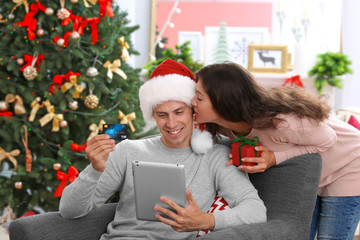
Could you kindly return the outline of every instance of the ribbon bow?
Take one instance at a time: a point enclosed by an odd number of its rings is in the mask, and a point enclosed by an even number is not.
[[[0,162],[1,162],[5,159],[7,158],[13,163],[14,167],[14,171],[16,171],[17,167],[17,161],[14,157],[19,155],[20,154],[20,150],[18,149],[12,150],[11,152],[7,152],[0,147]]]
[[[122,53],[121,57],[123,61],[128,61],[130,59],[128,50],[126,50],[130,48],[129,47],[128,43],[124,40],[124,36],[122,36],[117,39],[117,40],[120,45],[122,45],[123,49],[122,47]]]
[[[289,78],[286,78],[286,80],[282,86],[284,86],[289,83],[292,87],[295,83],[295,85],[300,87],[303,88],[303,84],[300,79],[300,75],[296,75]]]
[[[111,72],[114,72],[122,77],[122,78],[127,79],[127,77],[125,73],[119,68],[121,65],[120,59],[119,59],[114,60],[112,64],[110,61],[106,61],[104,65],[103,66],[108,69],[107,75],[111,80],[113,77],[113,73]]]
[[[98,30],[97,25],[100,21],[100,18],[96,17],[92,18],[85,18],[85,20],[81,22],[80,26],[79,27],[78,32],[79,34],[83,34],[84,33],[84,29],[87,24],[90,24],[91,29],[92,29],[91,33],[92,37],[92,43],[94,46],[98,39]]]
[[[88,2],[88,1],[93,5],[95,5],[97,1],[98,0],[83,0],[84,2],[85,7],[88,8],[92,7]]]
[[[41,107],[39,103],[35,98],[30,105],[31,109],[32,108],[29,119],[30,122],[33,122],[35,118],[37,112],[40,108]]]
[[[14,9],[23,4],[24,4],[26,13],[30,12],[29,11],[29,5],[27,1],[28,0],[13,0],[13,3],[17,4],[12,8]]]
[[[67,185],[69,180],[72,183],[76,179],[78,174],[79,174],[78,170],[73,166],[70,166],[67,174],[59,170],[57,172],[57,179],[61,181],[55,191],[54,196],[57,197],[61,197],[64,189]]]
[[[73,98],[78,98],[80,97],[80,93],[84,90],[84,86],[80,85],[77,84],[77,77],[76,75],[72,75],[71,77],[70,75],[70,82],[67,82],[63,84],[61,88],[63,92],[65,92],[69,90],[70,88],[74,87],[75,89],[74,93],[73,94]]]
[[[10,118],[13,116],[13,113],[9,111],[4,111],[6,112],[0,112],[0,116],[4,116]]]
[[[53,122],[52,131],[55,132],[59,131],[60,127],[59,126],[59,122],[63,120],[63,115],[61,114],[56,114],[54,113],[55,109],[53,105],[52,106],[49,100],[47,100],[42,103],[46,106],[48,113],[39,120],[40,122],[41,127],[42,127],[52,120],[53,120]]]
[[[18,115],[25,114],[26,112],[23,102],[23,101],[21,97],[17,95],[15,96],[12,94],[7,94],[5,98],[5,102],[9,103],[13,103],[15,104],[14,109],[15,114]]]
[[[114,0],[98,0],[99,6],[100,4],[99,16],[102,17],[108,16],[109,17],[114,17],[114,13],[113,12],[111,2]]]
[[[70,76],[75,75],[78,77],[82,74],[80,73],[69,71],[67,74],[63,75],[58,74],[53,77],[53,83],[50,85],[49,90],[50,92],[54,93],[54,87],[58,89],[59,89],[63,82],[63,80],[67,81],[68,83],[70,80]]]
[[[94,123],[89,126],[89,129],[91,132],[88,138],[86,139],[89,140],[95,136],[98,135],[99,131],[101,132],[103,130],[103,126],[106,122],[104,120],[100,120],[99,125],[97,125]]]
[[[45,12],[47,7],[43,5],[42,5],[40,1],[39,1],[36,3],[30,4],[30,12],[27,13],[24,18],[22,22],[18,22],[13,24],[16,25],[23,27],[27,27],[28,36],[29,40],[33,40],[37,37],[36,36],[35,32],[37,24],[37,19],[34,18],[34,17],[38,12],[40,10],[44,12]]]
[[[40,72],[39,66],[42,60],[43,62],[44,58],[44,55],[42,54],[39,55],[34,57],[30,55],[26,54],[24,56],[24,60],[25,64],[20,68],[20,71],[23,72],[26,67],[29,66],[35,66],[38,72],[39,70]]]
[[[132,132],[136,132],[134,131],[136,130],[133,125],[132,120],[136,120],[136,117],[135,112],[133,112],[129,114],[126,115],[121,111],[119,109],[118,114],[118,119],[121,119],[120,123],[123,124],[129,124],[130,127]]]
[[[238,150],[239,148],[239,153],[241,153],[241,147],[243,147],[245,145],[250,145],[256,147],[259,142],[259,138],[256,136],[255,136],[251,139],[249,140],[244,136],[240,134],[236,134],[237,138],[236,138],[232,141],[237,142],[241,142],[243,143],[239,145]],[[255,151],[255,157],[257,157],[257,151]]]

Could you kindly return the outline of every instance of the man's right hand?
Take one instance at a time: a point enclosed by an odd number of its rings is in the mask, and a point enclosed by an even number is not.
[[[112,139],[110,139],[110,135],[103,134],[95,136],[88,141],[87,142],[87,146],[85,150],[85,152],[89,158],[92,165],[95,170],[99,172],[103,172],[105,170],[106,164],[107,158],[108,160],[109,153],[115,150],[115,141]]]

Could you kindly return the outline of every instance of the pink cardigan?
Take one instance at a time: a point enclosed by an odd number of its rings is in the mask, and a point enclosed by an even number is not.
[[[276,165],[295,156],[308,153],[319,153],[322,158],[322,170],[318,194],[321,196],[360,196],[360,131],[348,124],[333,117],[330,118],[318,124],[307,118],[300,119],[292,114],[281,114],[277,116],[287,120],[279,124],[278,129],[263,130],[253,128],[251,132],[246,137],[250,139],[255,136],[258,136],[262,145],[267,146],[269,150],[274,152],[276,159]]]

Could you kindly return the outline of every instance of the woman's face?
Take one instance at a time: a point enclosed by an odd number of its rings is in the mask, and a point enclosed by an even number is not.
[[[197,122],[202,123],[210,122],[212,123],[216,123],[220,120],[220,115],[216,112],[212,105],[211,101],[208,95],[205,91],[203,86],[203,82],[201,78],[198,79],[196,90],[196,94],[192,100],[191,103],[193,107],[195,114]]]

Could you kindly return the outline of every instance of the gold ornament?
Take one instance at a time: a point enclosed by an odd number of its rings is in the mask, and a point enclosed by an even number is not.
[[[70,75],[70,82],[65,82],[62,86],[61,88],[63,92],[65,92],[69,90],[70,88],[74,87],[75,89],[73,94],[73,98],[78,98],[80,97],[80,93],[84,90],[84,87],[82,85],[78,85],[77,82],[77,77],[76,75],[72,75],[71,77]]]
[[[18,65],[23,65],[24,63],[24,59],[22,58],[18,58],[16,61]]]
[[[89,131],[90,129],[91,133],[87,139],[87,141],[94,137],[94,136],[98,135],[99,131],[102,132],[103,130],[103,125],[107,123],[103,120],[100,120],[99,125],[97,125],[94,123],[89,126]]]
[[[49,16],[54,14],[54,10],[51,8],[47,8],[46,7],[45,14]]]
[[[14,111],[16,115],[26,114],[26,110],[24,106],[22,98],[19,95],[7,94],[5,98],[5,101],[8,103],[14,103]]]
[[[71,35],[71,38],[75,40],[80,38],[80,34],[76,31],[72,31],[74,32],[71,32],[70,37]]]
[[[63,20],[69,17],[70,16],[70,12],[65,8],[65,0],[60,0],[60,2],[61,8],[57,11],[57,15],[58,19]]]
[[[37,69],[35,67],[31,66],[27,66],[23,71],[23,75],[25,78],[26,79],[30,81],[30,80],[34,80],[38,75]]]
[[[119,75],[126,80],[127,78],[126,74],[119,68],[121,66],[121,62],[120,59],[119,59],[114,60],[112,64],[110,61],[106,61],[104,65],[103,66],[108,69],[107,75],[111,80],[113,77],[113,72]]]
[[[70,101],[68,105],[70,109],[75,110],[79,109],[78,108],[78,102],[75,100],[71,100],[73,101]]]
[[[118,118],[121,119],[120,123],[123,124],[129,124],[129,126],[132,132],[135,132],[136,129],[135,128],[133,125],[132,121],[137,119],[136,118],[135,112],[133,112],[129,114],[126,115],[121,111],[119,109],[118,114]]]
[[[12,150],[11,152],[7,152],[0,147],[0,164],[3,160],[8,159],[13,163],[14,167],[14,171],[16,171],[17,167],[17,160],[14,158],[20,154],[20,150],[18,149]]]
[[[0,111],[6,111],[8,108],[8,103],[5,101],[0,101]]]
[[[87,96],[86,97],[84,103],[86,107],[90,108],[91,109],[96,108],[98,106],[99,100],[97,96],[92,94],[91,94]]]
[[[59,131],[59,124],[63,119],[63,115],[61,114],[56,114],[54,113],[55,109],[53,105],[52,106],[49,100],[47,100],[42,103],[46,106],[48,113],[39,120],[40,122],[41,127],[42,127],[52,120],[53,120],[52,131],[52,132],[56,132]]]
[[[78,3],[78,0],[70,0],[70,2],[74,4]]]
[[[64,47],[65,41],[64,39],[60,38],[59,38],[56,43],[59,47]]]
[[[90,77],[94,77],[98,75],[99,74],[98,70],[94,67],[89,67],[86,72],[86,75]]]
[[[56,171],[60,170],[61,166],[61,164],[59,163],[54,163],[53,165],[53,169]]]
[[[17,183],[16,181],[14,185],[16,189],[22,189],[23,185],[23,183],[21,181],[17,181]]]
[[[65,120],[64,120],[60,122],[60,127],[63,128],[64,128],[68,126],[68,122]]]
[[[38,28],[36,32],[37,36],[41,37],[44,36],[45,32],[44,29],[40,28],[39,29]]]

